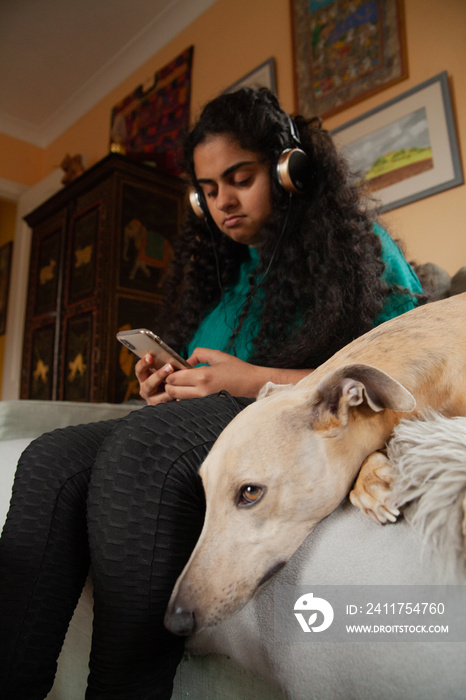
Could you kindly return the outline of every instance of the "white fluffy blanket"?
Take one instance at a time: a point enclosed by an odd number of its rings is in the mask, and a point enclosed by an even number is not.
[[[464,534],[464,511],[466,492],[466,417],[447,418],[435,412],[429,412],[420,419],[402,421],[396,428],[387,450],[389,458],[398,472],[392,487],[395,502],[402,508],[405,519],[421,538],[423,549],[430,549],[441,562],[447,580],[457,579],[464,580],[466,575],[466,566]]]

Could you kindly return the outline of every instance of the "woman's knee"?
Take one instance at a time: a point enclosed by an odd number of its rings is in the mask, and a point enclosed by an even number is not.
[[[203,398],[179,401],[144,407],[130,413],[118,422],[107,442],[116,445],[125,443],[138,451],[144,450],[146,439],[150,439],[152,443],[160,445],[162,449],[170,450],[172,456],[175,460],[178,453],[192,449],[204,442],[212,443],[226,426],[250,401],[219,395],[213,395]],[[137,450],[140,443],[142,450]]]
[[[105,439],[97,457],[91,480],[91,491],[107,496],[116,489],[120,491],[149,488],[157,483],[160,488],[166,479],[192,480],[192,473],[196,474],[203,459],[222,430],[240,409],[233,406],[224,397],[208,397],[204,398],[145,407],[132,412],[119,421]]]
[[[22,454],[18,462],[14,480],[11,505],[17,510],[26,509],[38,513],[53,510],[59,498],[64,499],[69,503],[74,502],[81,504],[86,501],[90,472],[100,445],[111,427],[105,423],[69,427],[46,433],[32,441]]]

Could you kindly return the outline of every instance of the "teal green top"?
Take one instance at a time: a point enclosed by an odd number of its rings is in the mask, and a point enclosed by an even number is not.
[[[255,248],[249,248],[250,256],[241,266],[239,278],[235,285],[225,291],[223,298],[215,308],[206,315],[187,347],[187,358],[191,355],[196,347],[204,347],[221,350],[232,354],[233,350],[229,345],[232,332],[236,325],[242,308],[250,289],[249,278],[256,268],[260,258]],[[404,257],[399,247],[382,227],[375,223],[374,232],[380,237],[382,245],[382,259],[385,264],[385,269],[382,278],[390,288],[399,287],[403,289],[393,291],[386,297],[382,311],[374,322],[374,327],[415,307],[417,301],[409,292],[421,293],[422,289],[416,274]],[[235,341],[235,353],[241,359],[246,361],[251,357],[253,350],[253,342],[259,328],[261,299],[259,294],[253,297],[250,311]]]
[[[249,248],[250,258],[241,264],[239,277],[235,285],[225,290],[223,297],[217,306],[205,316],[187,347],[187,353],[186,358],[190,356],[196,347],[206,347],[212,349],[216,349],[233,354],[233,350],[229,345],[232,332],[236,325],[250,288],[249,278],[256,268],[259,262],[259,256],[256,248]],[[252,355],[254,339],[259,329],[261,302],[261,297],[258,295],[253,297],[249,313],[235,340],[235,355],[241,359],[246,360]]]
[[[412,267],[406,260],[398,245],[380,225],[374,223],[374,232],[380,237],[382,246],[382,259],[385,264],[385,268],[382,278],[389,288],[398,286],[403,289],[393,291],[386,297],[382,311],[374,322],[374,327],[386,321],[414,308],[417,304],[416,298],[412,296],[409,292],[416,294],[422,293],[422,287]]]

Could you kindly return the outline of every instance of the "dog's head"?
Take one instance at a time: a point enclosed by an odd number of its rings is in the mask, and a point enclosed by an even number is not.
[[[343,367],[328,375],[320,383],[312,381],[312,375],[293,387],[265,386],[257,401],[239,414],[220,435],[200,471],[206,494],[207,509],[203,531],[190,559],[178,580],[167,609],[165,625],[177,634],[189,634],[203,626],[215,624],[247,602],[258,588],[283,566],[318,522],[335,509],[346,495],[365,456],[382,445],[369,444],[372,418],[385,408],[397,411],[412,411],[415,403],[411,394],[386,374],[369,366],[354,365]]]

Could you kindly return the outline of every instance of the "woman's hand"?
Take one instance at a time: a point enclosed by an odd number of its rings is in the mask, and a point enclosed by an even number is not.
[[[277,369],[253,365],[224,352],[203,348],[197,348],[188,360],[189,364],[193,365],[193,369],[175,371],[170,364],[156,371],[152,355],[147,355],[136,364],[135,369],[140,385],[140,394],[148,404],[164,403],[168,401],[202,397],[225,390],[235,396],[255,398],[264,384],[269,381],[279,384],[294,384],[313,370],[297,370]],[[200,363],[205,363],[200,367],[194,367]]]
[[[147,403],[153,405],[168,402],[173,400],[165,390],[165,382],[167,378],[175,370],[169,363],[157,371],[154,364],[154,359],[151,354],[147,354],[136,363],[135,367],[135,371],[140,387],[140,395]]]
[[[203,348],[197,348],[188,360],[189,364],[194,366],[200,363],[207,365],[186,370],[179,370],[166,377],[165,391],[171,399],[199,398],[226,389],[231,395],[254,398],[270,376],[270,369],[252,365],[224,352]]]

